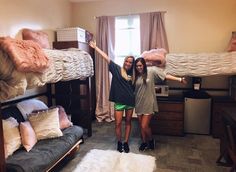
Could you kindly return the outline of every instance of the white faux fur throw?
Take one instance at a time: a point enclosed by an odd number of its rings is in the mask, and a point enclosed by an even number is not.
[[[89,151],[77,166],[75,170],[72,172],[153,172],[156,168],[155,157],[150,156],[146,155],[130,153],[120,153],[116,151],[110,150],[104,150],[92,149],[90,152]]]

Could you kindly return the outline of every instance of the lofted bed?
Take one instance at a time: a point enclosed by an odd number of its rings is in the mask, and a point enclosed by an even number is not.
[[[172,53],[166,55],[166,65],[164,70],[168,73],[173,75],[180,76],[185,76],[200,77],[218,75],[235,75],[236,73],[236,51],[231,51],[233,52],[211,53],[180,53],[176,54]]]
[[[94,74],[93,60],[91,56],[88,52],[79,49],[73,48],[62,50],[43,49],[28,40],[25,45],[25,41],[17,40],[8,37],[0,39],[0,59],[1,63],[0,74],[0,108],[14,104],[23,100],[43,96],[47,96],[48,105],[52,105],[53,98],[57,98],[55,94],[55,90],[51,89],[58,83],[65,83],[73,81],[84,83],[88,90],[90,97],[91,87],[88,85],[91,84],[91,79]],[[2,120],[2,115],[0,112],[0,171],[6,171],[6,165],[4,149],[3,127]],[[17,97],[24,95],[28,89],[43,87],[43,85],[47,87],[46,91],[40,94],[36,94],[21,98]],[[34,54],[27,57],[27,54],[40,51],[43,56],[37,56]],[[77,101],[81,101],[81,97],[79,95]],[[27,48],[22,50],[22,45]],[[28,60],[32,55],[33,59]],[[89,98],[85,101],[91,101]],[[3,42],[7,42],[7,45]]]

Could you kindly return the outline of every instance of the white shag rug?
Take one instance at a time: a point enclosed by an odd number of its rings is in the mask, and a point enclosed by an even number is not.
[[[75,170],[72,171],[75,172],[153,172],[156,168],[155,157],[150,156],[146,155],[131,153],[120,153],[116,151],[112,150],[105,150],[91,149],[85,156],[77,166]]]

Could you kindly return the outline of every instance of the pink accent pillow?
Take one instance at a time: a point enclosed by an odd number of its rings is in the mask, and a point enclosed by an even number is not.
[[[13,62],[17,70],[21,72],[39,72],[41,73],[49,67],[50,63],[49,64],[49,59],[41,48],[36,42],[29,40],[19,40],[8,37],[5,37],[0,39],[0,48],[5,52],[6,52]]]
[[[228,51],[228,52],[235,51],[236,51],[236,36],[234,37],[232,37],[229,44]]]
[[[31,40],[38,43],[39,44],[41,48],[50,49],[49,39],[48,38],[48,34],[44,32],[40,31],[39,31],[28,29],[26,29],[26,28],[22,30],[22,36],[23,40]]]
[[[145,60],[148,66],[153,66],[164,67],[166,62],[165,57],[165,56],[167,52],[165,49],[161,48],[162,49],[152,49],[148,51],[144,51],[141,55]]]
[[[28,153],[30,151],[37,142],[36,134],[35,133],[29,121],[24,121],[26,122],[21,122],[20,124],[20,128],[21,140],[22,144]]]
[[[59,117],[60,129],[64,129],[69,127],[73,125],[71,121],[68,119],[68,115],[66,113],[63,107],[61,106],[57,106],[59,109]]]

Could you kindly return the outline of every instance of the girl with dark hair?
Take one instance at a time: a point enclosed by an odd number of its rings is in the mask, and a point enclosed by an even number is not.
[[[181,82],[182,83],[186,83],[185,79],[181,77],[176,77],[165,73],[163,69],[162,68],[154,67],[148,67],[148,69],[145,61],[144,58],[137,58],[135,61],[135,76],[134,80],[135,88],[135,113],[137,114],[141,130],[142,142],[139,148],[140,151],[145,151],[143,150],[149,149],[153,150],[155,147],[155,142],[152,136],[152,134],[151,129],[149,125],[153,114],[158,111],[158,106],[156,98],[155,89],[155,83],[161,82],[167,79]]]
[[[124,152],[128,153],[130,149],[129,148],[128,142],[131,130],[131,122],[133,111],[135,101],[134,98],[134,89],[132,83],[133,76],[134,62],[135,60],[133,56],[127,56],[124,60],[124,62],[123,67],[121,67],[115,63],[109,58],[107,54],[97,47],[95,42],[90,42],[89,45],[93,48],[105,59],[108,64],[109,70],[112,74],[112,78],[109,99],[110,101],[114,102],[115,116],[115,131],[117,139],[117,150],[120,152]],[[122,143],[122,122],[123,112],[125,112],[125,136],[124,143]]]

